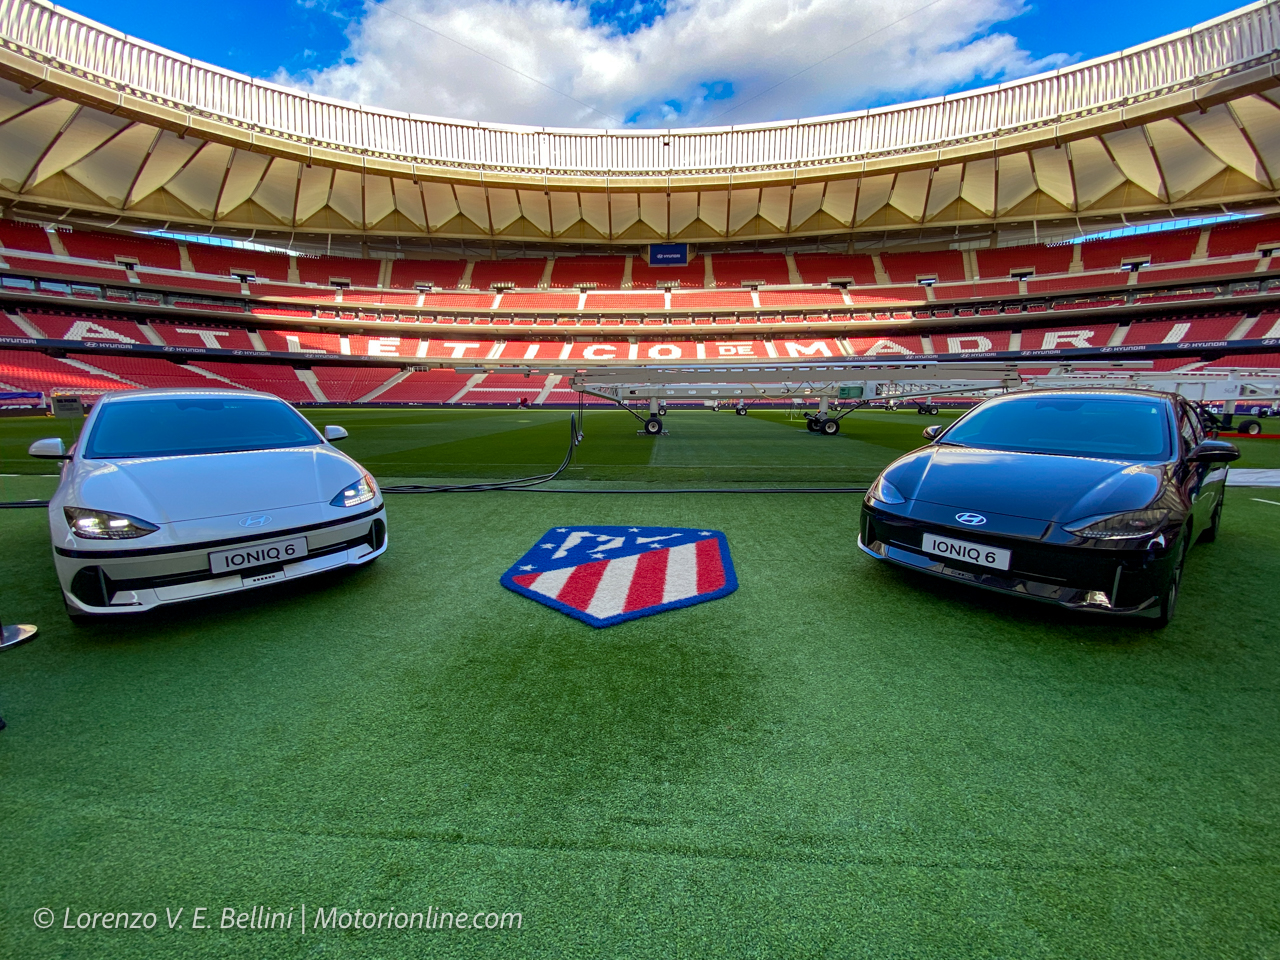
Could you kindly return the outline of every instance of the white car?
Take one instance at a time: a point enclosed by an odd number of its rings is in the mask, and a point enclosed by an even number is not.
[[[54,561],[71,619],[145,611],[166,604],[229,593],[342,567],[368,563],[387,549],[386,514],[380,490],[370,474],[332,444],[348,435],[341,427],[325,426],[323,435],[288,404],[273,395],[228,389],[154,389],[105,394],[95,405],[70,453],[60,439],[39,440],[29,447],[31,456],[66,461],[49,509]]]

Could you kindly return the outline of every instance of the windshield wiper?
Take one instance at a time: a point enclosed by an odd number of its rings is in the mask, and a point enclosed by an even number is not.
[[[935,441],[938,445],[942,445],[960,447],[968,447],[969,445],[958,441],[942,439],[942,440]]]

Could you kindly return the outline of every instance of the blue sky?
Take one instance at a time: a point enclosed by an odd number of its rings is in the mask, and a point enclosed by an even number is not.
[[[566,0],[397,0],[394,18],[384,4],[342,0],[225,0],[214,6],[174,4],[169,0],[70,0],[69,8],[146,40],[243,73],[308,86],[322,93],[423,113],[533,123],[654,126],[746,122],[859,108],[978,86],[1019,73],[1104,54],[1163,35],[1232,10],[1238,3],[1188,0],[1122,5],[1102,0],[989,0],[991,6],[930,52],[903,22],[899,60],[861,76],[854,68],[883,47],[874,39],[793,80],[786,80],[835,48],[830,43],[856,40],[862,21],[852,22],[773,58],[771,47],[732,46],[733,53],[698,61],[698,51],[678,43],[685,60],[672,62],[670,90],[660,63],[630,75],[634,63],[599,65],[606,54],[620,61],[663,59],[640,42],[661,18],[676,22],[665,0],[605,0],[576,6]],[[878,24],[918,7],[923,0],[865,0],[878,8],[864,22]],[[485,32],[498,6],[514,11],[509,33]],[[712,29],[718,33],[757,13],[735,16],[731,5]],[[701,4],[725,6],[725,0],[671,0],[681,4],[683,18]],[[557,41],[526,46],[512,37],[543,32]],[[556,53],[580,46],[589,49],[580,63],[567,63]],[[944,53],[954,61],[931,80],[927,65]],[[425,63],[400,43],[437,51]],[[422,74],[439,72],[443,50],[452,79]],[[628,75],[647,90],[624,91]],[[970,0],[954,0],[958,10],[973,9]],[[760,92],[781,81],[782,87],[763,98]],[[559,18],[555,5],[573,10]],[[492,61],[520,69],[524,77]],[[846,9],[863,0],[843,0]]]

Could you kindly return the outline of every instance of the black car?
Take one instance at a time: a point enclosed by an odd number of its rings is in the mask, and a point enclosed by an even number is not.
[[[1213,541],[1219,529],[1228,463],[1241,455],[1235,445],[1207,437],[1197,409],[1178,395],[1124,389],[1048,390],[1014,392],[984,402],[947,427],[932,425],[923,432],[930,443],[888,465],[868,491],[862,507],[859,546],[873,557],[968,584],[1084,610],[1151,617],[1162,626],[1173,616],[1187,551],[1195,540]]]

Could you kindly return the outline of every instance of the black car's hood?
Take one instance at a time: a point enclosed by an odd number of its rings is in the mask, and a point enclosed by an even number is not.
[[[1141,509],[1153,501],[1162,490],[1170,465],[1101,459],[1006,452],[930,444],[898,460],[886,470],[886,478],[907,499],[969,511],[1063,523],[1084,517]]]

